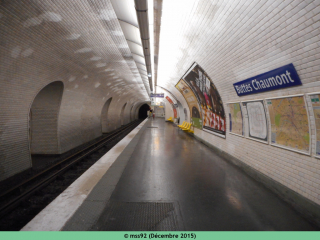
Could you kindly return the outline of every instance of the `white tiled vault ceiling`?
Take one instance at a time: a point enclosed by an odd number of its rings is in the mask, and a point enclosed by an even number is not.
[[[119,21],[110,0],[90,0],[68,1],[58,0],[54,1],[46,0],[34,0],[32,1],[24,1],[26,10],[19,13],[21,24],[20,34],[33,35],[41,34],[41,37],[33,39],[41,46],[41,41],[46,41],[50,43],[50,50],[60,57],[60,60],[67,61],[73,64],[75,68],[78,68],[85,72],[88,77],[86,81],[79,81],[79,79],[70,77],[69,82],[72,82],[72,86],[81,89],[104,87],[107,86],[106,92],[113,91],[142,100],[148,100],[149,90],[149,86],[144,84],[134,59]],[[19,1],[10,1],[12,5],[9,9],[14,9],[14,5],[19,3]],[[95,80],[91,82],[89,81],[94,74]],[[51,64],[55,64],[52,58]]]

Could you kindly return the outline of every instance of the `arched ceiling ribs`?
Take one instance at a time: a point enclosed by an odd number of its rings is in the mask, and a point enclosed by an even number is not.
[[[158,67],[158,62],[159,48],[160,34],[161,20],[162,12],[162,8],[163,0],[154,0],[154,42],[155,40],[154,45],[155,49],[154,50],[154,65],[155,63],[154,72],[155,70],[154,77],[154,84],[157,85]]]
[[[147,73],[147,71],[143,69],[139,68],[137,69],[140,70],[141,70]],[[147,74],[146,73],[146,75],[147,75]]]
[[[140,73],[140,75],[144,75],[144,76],[148,77],[147,72],[142,71],[144,70],[138,69]]]
[[[132,54],[138,56],[138,57],[142,57],[144,56],[137,53],[132,52]]]
[[[134,3],[133,1],[123,0],[111,0],[115,13],[116,12],[118,20],[124,21],[128,23],[137,27],[138,27],[138,23],[137,19],[136,14],[132,9],[134,9]]]
[[[164,87],[158,85],[155,87],[158,87],[166,91],[171,95],[172,95],[172,96],[178,103],[179,101],[175,96],[174,94],[169,91],[169,90]]]
[[[133,70],[134,76],[137,77],[139,76],[136,74],[139,74],[149,95],[152,86],[144,81],[144,74],[141,70],[145,68],[147,72],[146,62],[149,62],[148,56],[145,55],[141,37],[140,31],[145,28],[139,29],[139,24],[138,22],[135,1],[121,0],[111,0],[112,4],[123,33],[125,37],[133,58],[135,62],[139,72]]]
[[[138,68],[143,69],[146,71],[147,71],[145,64],[137,63],[136,63]]]
[[[139,28],[138,28],[135,26],[126,22],[119,20],[120,25],[126,38],[132,42],[139,43],[137,44],[142,45],[140,35]]]
[[[127,21],[120,18],[118,18],[118,21],[124,22],[133,26],[139,29],[139,26],[131,23]]]
[[[142,47],[142,44],[132,41],[128,39],[126,39],[128,43],[129,42],[130,42],[138,45]]]
[[[135,43],[127,40],[127,42],[132,54],[136,54],[142,57],[144,57],[143,53],[143,49],[141,45]]]
[[[133,58],[137,64],[138,63],[143,64],[145,61],[144,57],[138,56],[140,55],[133,54]]]

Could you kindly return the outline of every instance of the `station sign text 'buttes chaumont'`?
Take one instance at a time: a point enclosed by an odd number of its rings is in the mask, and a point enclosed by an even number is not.
[[[150,96],[152,98],[164,98],[164,93],[160,93],[156,94],[157,93],[151,93]]]
[[[252,94],[284,88],[300,85],[302,85],[301,81],[292,63],[276,69],[250,78],[233,84],[238,96],[242,96]]]

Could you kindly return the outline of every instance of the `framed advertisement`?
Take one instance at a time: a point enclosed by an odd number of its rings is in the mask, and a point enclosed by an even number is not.
[[[245,113],[244,115],[247,117],[248,121],[248,138],[257,141],[268,144],[268,128],[264,102],[263,100],[250,100],[252,101],[248,101],[242,102],[243,109]]]
[[[194,63],[182,78],[184,81],[192,91],[198,102],[200,108],[202,119],[203,130],[212,133],[221,137],[225,138],[226,130],[226,118],[224,109],[222,101],[217,89],[208,75],[197,63]]]
[[[308,94],[312,107],[313,114],[313,118],[315,125],[315,156],[316,158],[320,158],[320,92],[313,92],[315,93],[310,93]]]
[[[229,133],[235,135],[243,137],[244,135],[244,124],[242,111],[241,106],[241,102],[229,102],[227,104],[229,112]]]
[[[191,115],[191,121],[193,126],[199,129],[202,129],[202,118],[200,109],[198,104],[197,99],[193,92],[183,79],[181,79],[175,86],[184,97],[189,107]]]

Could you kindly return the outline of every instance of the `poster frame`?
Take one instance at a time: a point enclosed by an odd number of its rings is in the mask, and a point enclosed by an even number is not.
[[[239,136],[244,138],[245,136],[245,129],[244,122],[243,109],[242,109],[243,107],[241,103],[241,101],[235,101],[233,102],[228,102],[226,103],[228,107],[229,105],[230,104],[239,103],[240,108],[242,117],[242,130],[243,134],[242,135],[231,132],[230,131],[229,129],[229,134],[236,135],[234,136]],[[229,125],[230,123],[230,118],[229,120]],[[228,110],[230,110],[229,107]]]
[[[194,62],[190,67],[183,75],[178,82],[182,79],[184,80],[184,81],[188,86],[191,90],[193,90],[192,89],[187,81],[185,81],[185,77],[197,66],[199,66],[202,70],[202,67],[196,62]],[[226,139],[227,131],[227,124],[225,121],[225,134],[221,134],[216,132],[205,129],[203,125],[201,130],[208,133],[215,135],[222,138]],[[194,93],[193,93],[195,96],[196,97],[199,109],[201,110],[200,99],[198,99],[198,96]],[[202,125],[203,123],[203,114],[201,114],[202,120]],[[224,106],[223,101],[222,103],[223,108]],[[214,82],[211,79],[212,83]],[[204,69],[203,71],[205,72]],[[175,85],[176,86],[178,83]],[[222,99],[220,100],[222,101]],[[220,96],[220,93],[219,94]],[[221,96],[220,97],[221,99]],[[225,109],[224,110],[225,112]],[[226,115],[226,112],[225,113]],[[225,117],[226,119],[226,116]]]
[[[266,141],[255,138],[250,137],[250,127],[249,116],[248,119],[248,127],[247,132],[248,130],[248,136],[243,136],[247,139],[248,139],[262,143],[268,145],[270,145],[269,140],[270,139],[269,134],[269,123],[268,125],[269,119],[267,117],[266,110],[265,99],[262,99],[258,98],[260,99],[246,100],[241,101],[242,106],[240,107],[243,107],[243,103],[252,102],[262,101],[263,102],[264,110],[266,121],[267,135],[267,139]],[[248,116],[248,112],[246,108],[247,114]]]
[[[189,118],[191,123],[192,119],[192,114],[190,109],[189,104],[185,96],[183,96],[185,95],[181,93],[177,87],[176,87],[181,80],[182,80],[186,83],[189,88],[191,87],[185,82],[183,78],[180,78],[176,84],[175,83],[175,87],[185,100],[188,106],[190,112],[190,116]],[[197,101],[196,100],[197,104],[198,107],[200,111],[201,107],[201,105],[200,107],[199,102],[197,99],[197,96],[194,94],[192,90],[191,90],[195,97]],[[202,114],[201,112],[201,119],[202,123],[203,123]],[[196,129],[203,130],[203,124],[201,126],[202,126],[201,129],[198,128]],[[193,128],[195,127],[193,126],[192,126]],[[189,72],[189,69],[188,70]]]
[[[315,154],[312,154],[312,151],[311,154],[312,156],[318,159],[320,159],[320,155],[317,155],[316,149],[317,141],[317,137],[316,139],[317,133],[316,125],[315,123],[314,125],[315,141],[313,144],[315,148]],[[311,103],[311,109],[313,116],[314,120],[314,124],[315,122],[315,116],[314,111],[312,106],[311,97],[309,96],[316,94],[320,94],[320,92],[310,92],[312,93],[307,93],[306,95],[310,101]],[[310,124],[311,124],[310,120],[309,123]]]
[[[200,66],[197,62],[194,62],[190,67],[181,78],[182,79],[186,78],[184,77],[186,76],[190,73],[195,66],[199,65]]]
[[[273,146],[287,150],[294,152],[295,152],[306,155],[311,156],[311,147],[312,143],[311,138],[310,118],[309,114],[308,107],[305,94],[297,94],[293,95],[279,96],[277,97],[265,98],[265,101],[267,105],[267,100],[277,99],[293,97],[303,97],[306,109],[308,119],[309,139],[309,148],[308,152],[303,151],[288,147],[279,144],[273,143],[270,141],[270,145]],[[267,109],[269,117],[269,128],[271,134],[271,122],[270,115],[268,107],[267,108]]]
[[[202,128],[202,131],[215,135],[222,138],[226,139],[226,134],[224,135],[211,131],[210,131],[206,129]]]
[[[176,117],[173,118],[175,119],[181,117],[177,115],[179,114],[178,113],[177,108],[174,107],[174,103],[168,94],[165,94],[167,95],[163,98],[166,99],[168,101],[172,108],[173,114],[174,117],[176,112]],[[170,102],[167,98],[167,97],[171,100],[172,104]]]

